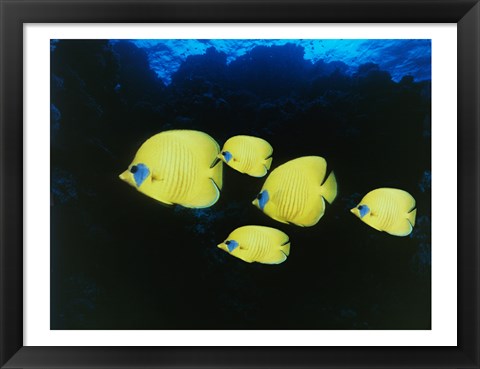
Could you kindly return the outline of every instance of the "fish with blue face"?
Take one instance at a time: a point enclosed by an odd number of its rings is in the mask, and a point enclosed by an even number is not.
[[[131,164],[119,177],[138,191],[156,200],[168,205],[176,204],[190,208],[203,208],[211,206],[216,203],[219,198],[223,182],[222,175],[222,162],[216,158],[220,151],[218,143],[206,133],[192,130],[168,130],[155,135],[144,142],[138,150]]]
[[[273,148],[266,140],[257,137],[244,135],[239,135],[230,138],[226,141],[219,157],[222,160],[229,166],[239,172],[255,177],[261,177],[265,176],[270,168],[272,161]]]
[[[317,156],[307,156],[291,160],[274,169],[267,178],[261,190],[252,203],[267,215],[277,221],[307,227],[317,224],[325,212],[325,201],[332,204],[337,194],[337,182],[333,172],[327,175],[327,163],[324,158]]]
[[[379,231],[383,231],[395,236],[406,236],[410,234],[415,226],[416,212],[416,201],[409,193],[403,190],[392,188],[380,188],[371,191],[363,197],[359,204],[350,211],[358,217],[358,218],[371,227]]]
[[[249,225],[240,227],[231,232],[225,241],[217,246],[231,255],[240,259],[248,263],[256,262],[266,264],[279,264],[284,262],[290,254],[290,241],[288,235],[277,229],[269,227],[253,225]]]

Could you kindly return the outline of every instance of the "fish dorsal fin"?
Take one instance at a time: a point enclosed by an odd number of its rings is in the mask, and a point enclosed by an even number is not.
[[[246,135],[238,135],[230,138],[226,141],[224,147],[228,147],[235,151],[241,151],[242,147],[248,147],[248,149],[255,151],[259,159],[265,158],[265,159],[272,155],[273,149],[271,145],[265,140],[259,137]]]
[[[307,175],[309,179],[311,179],[314,184],[321,185],[324,181],[326,172],[327,164],[325,159],[319,156],[305,156],[291,160],[281,166],[297,168]]]

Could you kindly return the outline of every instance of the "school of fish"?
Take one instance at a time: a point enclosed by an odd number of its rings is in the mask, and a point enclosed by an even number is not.
[[[194,130],[167,130],[159,133],[146,140],[140,147],[129,166],[119,177],[139,192],[166,205],[178,205],[189,208],[205,208],[214,205],[219,199],[223,184],[223,163],[241,173],[258,178],[268,175],[260,191],[252,204],[269,217],[279,222],[304,227],[313,227],[324,215],[328,204],[332,204],[337,195],[337,182],[334,172],[328,170],[327,161],[321,156],[306,156],[292,159],[276,167],[269,173],[273,159],[273,149],[269,142],[261,138],[247,135],[238,135],[228,139],[221,150],[219,145],[209,134]],[[413,231],[417,212],[415,199],[406,191],[393,188],[378,188],[371,191],[364,196],[357,206],[349,210],[364,223],[376,230],[396,236],[407,236]],[[234,229],[218,247],[231,255],[248,263],[281,264],[290,256],[290,237],[279,229],[257,225],[247,225]]]

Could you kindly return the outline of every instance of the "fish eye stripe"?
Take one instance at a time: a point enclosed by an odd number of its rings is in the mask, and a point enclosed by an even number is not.
[[[358,206],[358,208],[359,213],[361,219],[362,218],[369,213],[371,217],[373,215],[370,209],[367,205],[362,205]]]
[[[260,193],[261,195],[261,196],[258,200],[260,209],[263,211],[265,206],[269,200],[269,194],[267,190],[265,190]]]
[[[229,241],[228,245],[226,242],[227,247],[229,252],[231,252],[236,249],[239,245],[240,244],[236,241],[234,240],[229,240],[228,243]]]
[[[229,151],[225,151],[221,153],[223,154],[221,155],[223,155],[226,162],[228,163],[233,157],[233,156]]]
[[[130,169],[134,169],[133,176],[137,187],[140,187],[150,175],[150,171],[146,165],[141,163],[137,164]]]

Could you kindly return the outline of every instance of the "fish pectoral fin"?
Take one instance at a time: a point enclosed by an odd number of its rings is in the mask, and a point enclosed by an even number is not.
[[[153,180],[151,181],[164,181],[164,178],[163,178],[159,175],[155,173],[152,173],[151,179]]]

